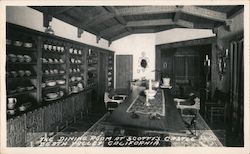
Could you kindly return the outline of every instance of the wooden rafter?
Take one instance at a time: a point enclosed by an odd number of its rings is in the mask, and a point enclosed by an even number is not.
[[[226,13],[224,13],[220,12],[207,9],[199,7],[191,6],[184,6],[181,11],[183,13],[184,13],[195,16],[208,19],[221,22],[225,22],[227,20],[227,16]]]
[[[88,21],[86,21],[80,24],[86,27],[88,27],[99,24],[105,21],[114,17],[114,14],[110,13],[102,13],[104,14],[100,14],[98,15],[93,17],[92,20]]]
[[[115,16],[114,17],[120,24],[125,25],[127,24],[127,21],[124,19],[125,18],[119,15],[117,15],[117,11],[115,7],[111,6],[106,6],[105,8],[111,13]],[[128,32],[132,32],[132,29],[129,27],[124,27]]]
[[[69,10],[73,8],[73,6],[68,6],[70,7],[62,7],[55,9],[51,10],[50,14],[53,15],[57,15]]]
[[[117,15],[123,16],[132,15],[150,14],[156,14],[169,13],[173,13],[177,11],[177,8],[172,6],[140,6],[138,7],[128,7],[124,8],[116,9],[117,11]]]
[[[156,26],[161,26],[172,25],[176,25],[174,24],[184,27],[193,28],[194,26],[195,25],[191,22],[179,19],[177,22],[173,22],[172,19],[158,19],[156,20],[148,20],[134,21],[128,22],[126,26],[131,27],[139,27]]]
[[[122,33],[111,38],[110,41],[111,42],[121,38],[127,36],[131,34],[132,33],[127,31],[123,33]]]
[[[227,18],[232,18],[236,16],[238,14],[244,10],[244,5],[240,5],[235,7],[233,9],[227,13]]]
[[[115,25],[108,28],[100,32],[100,36],[105,36],[105,35],[119,31],[127,27],[123,26],[125,25],[117,24],[119,25]]]
[[[155,29],[135,29],[131,32],[133,32],[133,34],[138,33],[154,33],[155,31]]]
[[[172,25],[175,23],[170,19],[158,19],[156,20],[148,20],[132,21],[128,22],[127,25],[129,27],[140,27],[153,26],[157,26],[168,25]]]
[[[178,21],[180,17],[182,12],[181,11],[183,7],[184,6],[176,6],[178,11],[176,11],[175,15],[174,13],[173,21],[176,22]]]
[[[179,19],[178,21],[174,22],[175,24],[183,27],[190,28],[194,28],[194,24],[195,23],[191,22],[185,20]]]

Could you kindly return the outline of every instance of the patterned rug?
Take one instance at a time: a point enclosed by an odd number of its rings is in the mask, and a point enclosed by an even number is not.
[[[139,95],[136,98],[131,104],[126,111],[126,112],[130,113],[131,112],[145,114],[151,114],[153,113],[158,114],[162,116],[165,116],[165,105],[164,95],[162,90],[158,90],[156,96],[155,94],[155,98],[151,100],[148,100],[150,106],[145,106],[146,98],[143,94]]]
[[[110,114],[106,114],[101,118],[90,128],[85,132],[73,130],[68,132],[60,132],[50,137],[46,138],[41,138],[34,142],[33,146],[42,147],[170,147],[168,146],[175,147],[221,147],[223,146],[219,140],[200,115],[198,115],[196,125],[196,129],[192,128],[191,127],[191,131],[196,135],[186,134],[175,134],[166,132],[149,130],[133,130],[118,126],[116,126],[111,123],[106,122],[105,120]],[[188,124],[190,121],[190,119],[186,118],[184,119]]]

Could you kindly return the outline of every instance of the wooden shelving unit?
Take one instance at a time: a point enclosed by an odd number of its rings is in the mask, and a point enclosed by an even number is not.
[[[101,49],[81,43],[56,36],[51,35],[36,31],[13,24],[7,24],[7,57],[6,78],[8,98],[13,97],[24,97],[24,94],[31,98],[32,103],[36,106],[42,106],[48,104],[46,97],[48,93],[58,93],[63,90],[62,100],[71,94],[76,94],[85,90],[97,89],[98,85],[99,57],[98,51],[106,52],[108,56],[107,63],[107,77],[106,84],[109,89],[113,88],[113,70],[109,70],[113,65],[113,53],[109,51]],[[17,92],[12,93],[8,92],[20,86],[19,84],[26,84],[36,86],[33,90],[29,91]],[[48,86],[48,82],[55,81],[55,82],[59,80],[64,80],[66,84],[62,85]],[[17,73],[21,70],[25,71],[28,70],[32,73],[29,76],[23,75],[22,76]],[[30,56],[32,60],[28,61],[21,60],[15,57],[20,56]],[[20,99],[16,107],[17,111],[19,106],[27,102],[26,98],[25,100]],[[25,47],[23,43],[31,43],[33,47]],[[9,115],[6,117],[15,117],[15,115]],[[20,41],[23,45],[19,45]],[[12,57],[14,54],[14,60]]]
[[[7,43],[6,47],[7,51],[6,73],[7,107],[7,146],[22,146],[35,138],[39,137],[40,132],[46,132],[57,131],[63,128],[76,119],[90,112],[92,106],[98,95],[98,84],[105,81],[105,85],[108,85],[108,76],[112,76],[111,86],[108,88],[113,88],[113,69],[107,76],[107,80],[103,81],[98,81],[100,68],[99,59],[99,52],[104,52],[105,54],[113,56],[112,52],[102,49],[81,43],[56,36],[51,35],[36,31],[16,25],[7,23]],[[14,108],[15,114],[9,114],[8,101],[9,98],[16,98],[17,102]],[[66,80],[63,85],[57,83],[55,86],[47,86],[46,83],[50,81],[56,81],[59,80]],[[63,95],[54,99],[47,99],[46,94],[51,93],[55,93],[59,94],[63,92]],[[19,106],[31,101],[31,105],[24,111],[20,111]],[[21,57],[27,55],[32,59],[27,62],[17,59],[17,56]],[[23,47],[24,43],[28,43],[32,43],[32,47]],[[108,66],[112,66],[107,60],[107,66],[105,66],[105,72],[108,72]],[[21,46],[14,45],[14,43],[19,43],[23,43]],[[26,89],[31,86],[35,87],[31,90]],[[26,70],[29,74],[23,75]],[[15,139],[20,136],[20,141]],[[19,87],[19,93],[17,90]]]

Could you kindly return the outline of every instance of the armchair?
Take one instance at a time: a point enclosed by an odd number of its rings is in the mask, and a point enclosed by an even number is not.
[[[181,115],[186,117],[190,116],[189,114],[185,114],[184,110],[192,110],[196,112],[195,114],[197,114],[199,112],[200,108],[200,100],[199,98],[194,96],[195,97],[192,97],[188,99],[173,98],[175,99],[173,100],[177,103],[176,104],[177,109],[180,109],[181,113]]]
[[[107,92],[105,92],[104,96],[104,100],[105,106],[108,111],[113,111],[117,106],[118,108],[118,104],[122,103],[126,98],[126,95],[113,95],[111,99],[109,95],[111,95]]]
[[[196,135],[196,122],[197,116],[199,112],[200,108],[200,99],[197,97],[192,93],[191,93],[190,97],[187,99],[174,98],[174,100],[176,103],[177,110],[178,109],[180,109],[181,115],[183,119],[191,133],[194,134],[191,130],[190,128],[193,127]],[[185,118],[192,118],[190,123],[187,123],[184,119]]]

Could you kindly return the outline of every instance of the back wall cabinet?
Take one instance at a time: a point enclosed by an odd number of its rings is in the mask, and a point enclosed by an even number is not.
[[[105,89],[112,89],[114,84],[113,75],[114,56],[113,52],[67,39],[33,30],[13,24],[7,23],[6,46],[6,85],[7,97],[6,102],[7,110],[7,146],[18,146],[30,145],[33,140],[46,132],[56,132],[61,130],[71,123],[92,111],[94,101],[97,101],[98,85],[105,85]],[[105,53],[105,74],[105,80],[99,81],[99,52]]]

